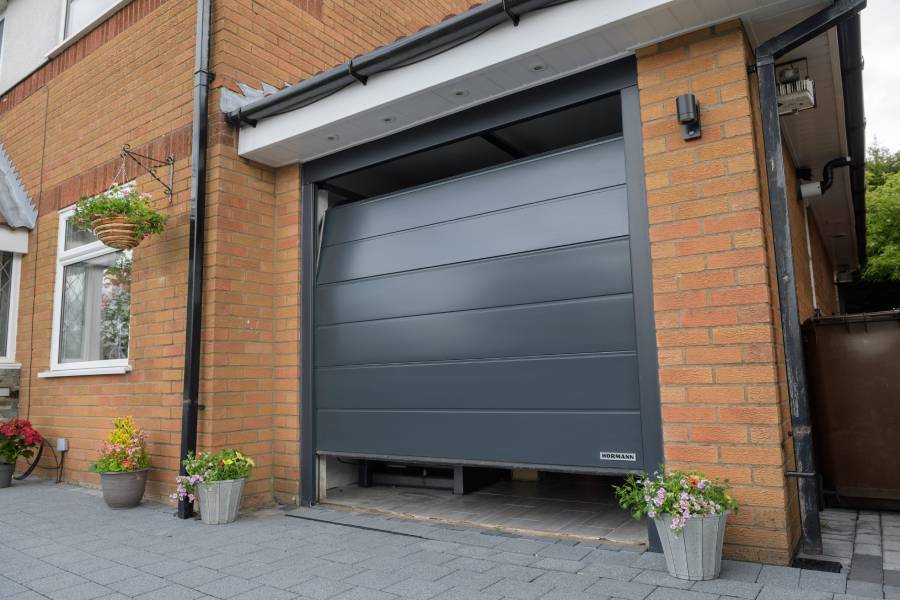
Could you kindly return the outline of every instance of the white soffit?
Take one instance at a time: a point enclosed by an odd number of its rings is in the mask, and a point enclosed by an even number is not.
[[[311,160],[427,122],[475,105],[632,54],[635,49],[709,25],[761,12],[781,12],[778,7],[821,6],[824,0],[594,0],[575,0],[524,15],[516,28],[509,22],[453,49],[420,62],[372,76],[367,85],[354,84],[308,106],[261,120],[256,127],[242,126],[239,139],[239,155],[273,167]]]

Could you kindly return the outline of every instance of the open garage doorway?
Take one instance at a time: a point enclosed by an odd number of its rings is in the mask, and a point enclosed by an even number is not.
[[[321,503],[345,509],[366,511],[395,517],[419,519],[464,526],[472,526],[524,535],[552,536],[570,540],[643,546],[647,544],[647,528],[619,508],[614,496],[613,486],[621,481],[623,477],[538,471],[524,469],[454,468],[450,466],[409,464],[374,461],[355,461],[328,456],[320,463],[320,473],[324,472]]]
[[[647,531],[615,506],[611,484],[627,474],[655,468],[662,460],[655,340],[651,305],[648,234],[633,61],[624,61],[498,101],[325,159],[304,169],[306,196],[318,199],[313,213],[307,204],[304,220],[315,224],[314,263],[303,268],[315,274],[314,292],[305,298],[305,357],[314,356],[304,369],[314,381],[304,393],[305,473],[317,472],[314,490],[305,478],[304,498],[370,510],[573,538],[642,543]]]

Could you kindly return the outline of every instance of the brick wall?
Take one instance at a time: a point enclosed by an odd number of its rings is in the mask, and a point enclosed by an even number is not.
[[[154,466],[147,495],[160,499],[170,492],[177,464],[181,425],[181,399],[187,266],[190,134],[196,6],[194,0],[136,0],[0,98],[0,139],[19,170],[30,195],[40,206],[40,216],[23,263],[17,356],[22,365],[21,412],[52,440],[63,435],[71,441],[64,479],[95,486],[99,478],[86,470],[115,415],[131,414],[149,433]],[[256,457],[259,467],[247,489],[247,504],[296,501],[299,478],[299,307],[300,179],[297,167],[274,170],[238,158],[235,133],[218,111],[218,89],[226,85],[294,82],[468,8],[459,0],[406,1],[361,3],[344,0],[217,0],[213,14],[212,69],[217,75],[211,94],[206,263],[200,434],[201,448],[240,446]],[[154,156],[176,155],[175,197],[167,206],[160,186],[132,167],[139,189],[153,192],[170,218],[167,232],[144,242],[134,253],[130,373],[123,375],[39,379],[49,367],[58,212],[82,195],[101,191],[110,183],[122,144]]]
[[[670,468],[694,468],[730,482],[742,510],[730,518],[725,550],[728,557],[786,564],[796,543],[789,525],[792,504],[783,473],[788,457],[776,339],[776,309],[771,276],[772,261],[766,247],[765,206],[754,131],[746,39],[739,23],[726,23],[638,51],[638,81],[641,97],[647,190],[651,227],[655,309],[658,337],[665,455]],[[684,142],[674,112],[676,95],[692,91],[701,104],[702,140]]]

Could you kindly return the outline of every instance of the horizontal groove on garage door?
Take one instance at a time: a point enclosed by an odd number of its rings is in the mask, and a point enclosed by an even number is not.
[[[454,311],[571,299],[626,293],[631,291],[631,278],[629,244],[627,237],[613,240],[594,242],[582,245],[533,251],[499,258],[467,262],[319,286],[317,290],[317,323],[325,325]]]
[[[398,318],[317,327],[317,366],[376,364],[559,354],[574,354],[635,349],[633,305],[631,293],[615,296]]]
[[[324,452],[339,452],[375,455],[414,456],[447,460],[458,459],[518,463],[554,464],[585,467],[635,469],[643,467],[640,414],[636,412],[595,411],[555,412],[504,411],[500,412],[460,411],[336,411],[320,409],[317,414],[318,450]],[[600,460],[600,453],[604,451],[615,452],[622,451],[635,452],[637,461]],[[516,439],[518,443],[502,443]]]
[[[455,263],[623,236],[628,234],[627,194],[625,186],[565,197],[470,218],[329,247],[322,252],[318,276],[318,283],[330,283]],[[326,228],[333,227],[333,223],[327,223]]]
[[[316,399],[319,409],[436,409],[533,410],[545,409],[562,410],[639,410],[637,360],[634,353],[600,353],[600,354],[552,356],[486,360],[322,368],[317,371]]]
[[[443,181],[364,201],[337,207],[328,212],[329,225],[324,234],[324,245],[333,245],[517,206],[551,198],[625,184],[624,145],[622,139],[618,138],[488,169],[447,181]]]

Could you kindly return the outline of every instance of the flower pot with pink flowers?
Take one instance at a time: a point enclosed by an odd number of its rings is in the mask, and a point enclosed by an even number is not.
[[[727,486],[710,480],[700,473],[673,471],[667,473],[663,470],[652,475],[628,476],[622,486],[615,486],[615,492],[621,506],[638,519],[646,516],[653,520],[660,539],[669,573],[676,578],[691,580],[707,580],[716,578],[720,575],[722,550],[727,517],[730,512],[737,510],[737,504],[727,492]]]
[[[34,449],[40,446],[43,440],[42,436],[34,429],[29,421],[16,418],[12,418],[0,425],[0,488],[11,487],[12,477],[18,457],[29,458],[33,457]]]
[[[136,507],[140,502],[145,490],[150,463],[150,458],[146,448],[146,435],[143,430],[137,427],[131,416],[119,417],[114,420],[114,428],[107,440],[97,449],[100,455],[97,461],[91,466],[91,470],[100,474],[104,500],[110,508],[117,509]]]

